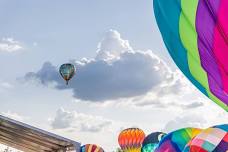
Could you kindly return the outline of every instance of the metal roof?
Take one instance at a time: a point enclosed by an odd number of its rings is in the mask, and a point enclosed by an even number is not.
[[[19,150],[27,152],[57,152],[74,151],[79,152],[80,150],[80,143],[48,132],[31,126],[14,120],[8,118],[0,115],[0,143]]]

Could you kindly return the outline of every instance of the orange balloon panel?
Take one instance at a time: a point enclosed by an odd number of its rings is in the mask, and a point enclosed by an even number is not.
[[[119,134],[118,141],[120,146],[122,150],[127,151],[133,151],[135,152],[140,151],[142,144],[143,141],[145,137],[145,134],[141,129],[137,128],[129,128],[124,130]]]

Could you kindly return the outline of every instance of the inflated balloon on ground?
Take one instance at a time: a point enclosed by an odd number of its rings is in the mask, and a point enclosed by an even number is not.
[[[226,125],[222,125],[209,128],[204,130],[198,135],[189,142],[185,148],[183,152],[228,152],[228,124],[224,124]]]
[[[227,111],[228,111],[228,49],[228,0],[153,0],[155,17],[165,44],[170,54],[177,65],[180,69],[195,86],[203,93],[216,103]]]
[[[141,149],[143,141],[145,137],[145,133],[141,129],[137,128],[129,128],[124,130],[119,134],[118,141],[121,148],[124,152],[141,152]]]
[[[166,134],[162,132],[154,132],[152,133],[147,136],[146,137],[143,142],[141,152],[154,152],[154,151],[158,145],[158,144],[160,141]]]
[[[82,146],[80,150],[80,152],[104,152],[104,150],[100,147],[96,145],[92,144],[87,144],[83,146]]]
[[[158,146],[155,150],[155,152],[181,152],[183,151],[185,147],[188,143],[190,141],[201,132],[201,129],[195,128],[185,128],[174,131],[168,134],[160,141]]]

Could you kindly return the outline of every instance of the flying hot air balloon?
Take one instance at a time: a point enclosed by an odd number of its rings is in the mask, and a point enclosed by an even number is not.
[[[65,63],[67,64],[62,64],[59,69],[59,72],[62,77],[66,82],[66,84],[67,86],[69,81],[75,74],[75,70],[76,72],[74,65],[69,63]]]
[[[141,152],[142,143],[145,137],[145,133],[141,129],[137,128],[129,128],[124,130],[119,134],[118,141],[121,148],[124,152]]]
[[[184,128],[172,132],[168,134],[163,138],[162,138],[157,147],[155,150],[155,152],[181,152],[183,151],[185,147],[188,143],[190,141],[201,132],[201,129],[195,128]]]
[[[153,0],[154,12],[158,26],[162,35],[165,44],[172,58],[180,69],[185,75],[199,90],[225,110],[228,111],[228,0]]]
[[[157,148],[158,144],[161,140],[166,134],[162,132],[154,132],[152,133],[147,136],[146,137],[143,142],[141,152],[155,152],[153,151]]]
[[[204,130],[189,142],[187,146],[185,148],[183,152],[228,152],[228,124],[223,124],[225,125],[221,125],[209,128]]]
[[[80,150],[80,152],[104,152],[104,150],[100,147],[96,145],[92,144],[87,144],[83,146],[82,146]]]

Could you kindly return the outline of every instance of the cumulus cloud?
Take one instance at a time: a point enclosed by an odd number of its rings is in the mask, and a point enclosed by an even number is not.
[[[47,85],[53,82],[56,84],[56,88],[61,89],[72,89],[75,97],[82,100],[95,101],[102,101],[133,97],[144,95],[152,90],[159,90],[160,96],[165,94],[174,93],[178,93],[181,83],[175,79],[175,73],[170,71],[170,70],[162,60],[150,50],[147,51],[133,50],[128,41],[121,38],[120,34],[115,30],[108,31],[103,39],[98,46],[97,56],[92,59],[88,59],[84,58],[79,61],[71,61],[76,66],[77,70],[76,76],[70,81],[69,86],[66,87],[63,81],[58,74],[58,68],[49,62],[44,63],[41,69],[37,72],[31,72],[26,74],[25,79],[38,79],[42,84]]]
[[[58,73],[57,68],[57,67],[53,65],[49,62],[45,62],[40,70],[35,73],[34,72],[30,72],[25,75],[25,79],[29,79],[30,80],[34,79],[45,85],[49,85],[47,84],[54,81],[61,83],[62,81],[60,80],[62,80]]]
[[[189,104],[183,106],[187,109],[192,109],[203,106],[205,104],[203,102],[197,101],[195,102],[193,102]]]
[[[132,98],[127,104],[131,104],[138,107],[144,107],[165,108],[172,108],[176,109],[178,108],[183,110],[192,109],[196,109],[205,106],[205,101],[202,97],[197,89],[182,75],[178,72],[174,72],[172,75],[173,78],[170,78],[170,81],[164,81],[157,86],[155,87],[149,92],[145,95],[140,96]],[[197,95],[196,96],[192,96],[192,94],[196,94]],[[198,97],[197,94],[199,95]]]
[[[112,29],[108,31],[101,42],[98,45],[96,60],[103,59],[105,60],[115,58],[121,54],[122,53],[126,51],[128,51],[133,50],[131,46],[130,45],[128,40],[123,40],[121,37],[120,33]]]
[[[0,52],[15,52],[19,50],[23,49],[23,48],[20,42],[15,40],[12,38],[2,38],[2,40],[0,40]]]
[[[194,109],[204,106],[204,103],[200,101],[192,101],[189,103],[180,102],[181,100],[178,101],[174,99],[165,100],[157,98],[152,97],[151,99],[141,100],[135,101],[137,102],[133,101],[132,103],[137,106],[143,107],[147,107],[149,106],[157,108],[171,108],[169,107],[176,108],[180,108],[184,110],[187,109]]]
[[[207,102],[203,107],[196,109],[187,109],[181,112],[176,112],[176,117],[175,117],[166,123],[164,127],[164,131],[169,132],[178,129],[187,127],[191,127],[200,128],[202,129],[217,125],[221,124],[225,124],[227,123],[228,117],[227,112],[223,111],[223,110],[216,106],[214,106],[209,102]],[[198,104],[196,103],[188,106],[193,107]]]
[[[109,127],[112,123],[112,121],[103,118],[103,117],[88,115],[74,111],[67,111],[62,108],[58,109],[60,110],[57,110],[55,118],[52,121],[51,125],[53,129],[61,129],[76,130],[84,132],[99,132]]]
[[[192,113],[190,114],[184,114],[181,116],[176,117],[175,119],[170,121],[166,124],[164,130],[166,131],[164,132],[169,132],[182,128],[190,127],[199,128],[203,128],[207,122],[207,119],[202,116],[199,115],[201,114],[196,114]]]

